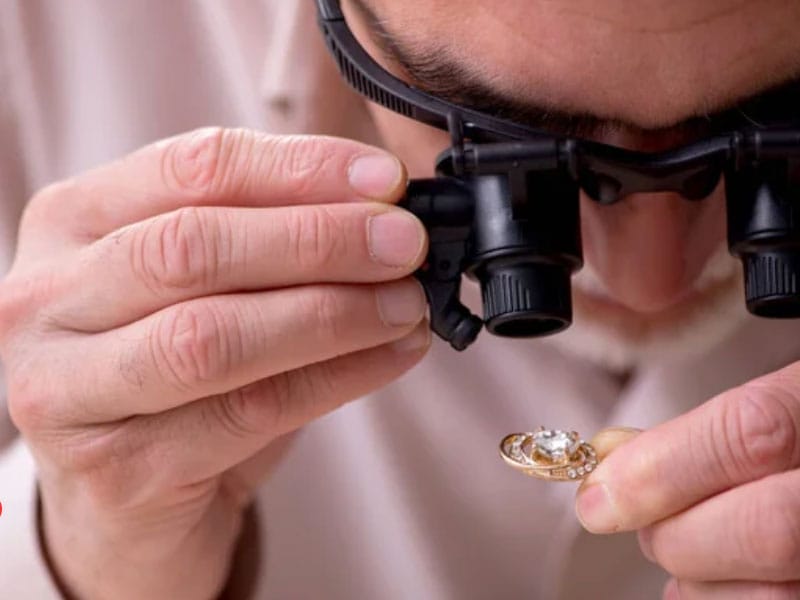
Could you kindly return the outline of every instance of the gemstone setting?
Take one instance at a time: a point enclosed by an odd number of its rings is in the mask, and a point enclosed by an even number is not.
[[[580,446],[581,441],[577,433],[573,432],[566,432],[561,430],[541,429],[533,434],[532,442],[535,452],[541,456],[553,462],[563,462],[573,456]]]

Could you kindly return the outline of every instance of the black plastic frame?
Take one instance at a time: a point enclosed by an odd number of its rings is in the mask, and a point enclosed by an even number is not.
[[[579,218],[579,188],[598,203],[611,204],[632,193],[672,191],[691,201],[708,197],[725,176],[729,250],[743,261],[747,310],[759,316],[800,319],[800,112],[790,125],[744,128],[713,135],[668,151],[649,153],[629,150],[607,144],[545,132],[439,99],[403,82],[381,67],[361,46],[346,23],[338,0],[317,0],[320,28],[345,80],[363,96],[401,115],[449,132],[451,145],[437,158],[435,179],[412,179],[401,204],[424,222],[430,239],[427,261],[415,274],[424,287],[431,309],[431,328],[459,351],[471,345],[484,325],[494,334],[521,338],[554,333],[570,325],[572,318],[570,276],[582,263]],[[460,302],[460,282],[464,274],[480,281],[484,308],[484,320],[473,314]]]
[[[385,70],[363,48],[347,25],[338,0],[316,0],[321,30],[342,74],[352,87],[367,98],[393,111],[431,126],[451,132],[453,163],[462,161],[464,157],[455,155],[473,144],[485,154],[497,143],[497,152],[505,152],[519,158],[542,158],[543,147],[549,146],[553,159],[570,164],[570,169],[590,196],[604,203],[613,203],[631,192],[675,191],[690,199],[705,197],[695,189],[697,176],[704,171],[712,171],[709,181],[718,180],[724,169],[762,160],[800,156],[800,128],[750,129],[712,136],[666,152],[650,153],[634,151],[592,141],[555,135],[448,102],[414,88]],[[611,184],[606,194],[591,183],[599,178]],[[448,170],[458,172],[463,165],[452,165]],[[711,192],[713,185],[702,187],[702,192]],[[474,161],[474,169],[480,169],[478,161]],[[517,142],[512,148],[507,142]]]

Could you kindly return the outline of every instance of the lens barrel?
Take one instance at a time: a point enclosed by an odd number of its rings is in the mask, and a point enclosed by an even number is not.
[[[572,323],[571,274],[582,265],[581,240],[579,222],[579,187],[566,173],[555,171],[540,172],[515,179],[505,176],[481,176],[472,182],[475,207],[472,250],[467,273],[481,283],[484,319],[487,329],[497,335],[509,337],[528,337],[548,335],[565,329]]]
[[[531,262],[513,262],[505,265],[500,261],[490,261],[485,265],[480,277],[484,310],[484,319],[488,330],[497,335],[509,337],[531,337],[547,335],[563,330],[571,324],[572,318],[570,268],[560,265]]]
[[[731,253],[742,260],[744,272],[746,304],[749,311],[758,316],[774,318],[800,318],[800,298],[798,291],[800,280],[800,181],[797,164],[784,160],[750,165],[726,173],[728,240]]]

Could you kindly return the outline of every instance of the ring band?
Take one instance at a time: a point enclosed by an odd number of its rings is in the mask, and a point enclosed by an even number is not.
[[[596,452],[590,444],[581,439],[577,433],[541,428],[533,432],[516,433],[505,436],[500,445],[500,454],[504,461],[511,467],[528,475],[551,481],[574,481],[582,479],[595,469],[598,463]]]

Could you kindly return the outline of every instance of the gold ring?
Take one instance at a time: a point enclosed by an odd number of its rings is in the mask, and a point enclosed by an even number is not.
[[[508,465],[528,475],[551,481],[573,481],[582,479],[595,469],[598,463],[596,452],[592,446],[580,438],[579,433],[547,429],[541,427],[534,432],[516,433],[505,436],[500,445],[500,455]]]

